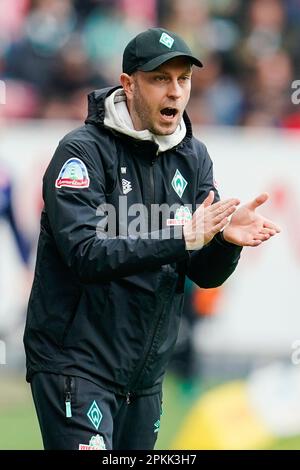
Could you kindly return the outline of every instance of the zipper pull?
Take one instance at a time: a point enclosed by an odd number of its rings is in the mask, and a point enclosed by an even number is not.
[[[66,417],[68,418],[72,417],[71,400],[71,393],[66,393],[65,404],[66,413]]]
[[[126,396],[126,402],[128,406],[131,402],[130,401],[130,395],[131,395],[129,391]]]
[[[67,418],[71,418],[72,416],[71,402],[72,398],[71,392],[72,382],[72,378],[70,377],[66,377],[65,380],[65,413]]]

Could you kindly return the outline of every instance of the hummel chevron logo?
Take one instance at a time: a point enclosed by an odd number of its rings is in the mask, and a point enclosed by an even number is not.
[[[122,180],[122,184],[123,194],[126,194],[132,190],[131,182],[123,178]]]

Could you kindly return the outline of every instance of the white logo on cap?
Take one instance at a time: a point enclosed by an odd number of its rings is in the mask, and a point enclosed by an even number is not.
[[[169,48],[171,48],[174,42],[174,39],[170,36],[167,33],[163,32],[160,38],[159,42],[163,44]]]

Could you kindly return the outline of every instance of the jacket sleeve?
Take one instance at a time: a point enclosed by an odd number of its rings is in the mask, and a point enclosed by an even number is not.
[[[144,238],[132,236],[124,237],[105,237],[102,232],[97,234],[100,220],[97,210],[100,205],[106,202],[105,189],[105,177],[100,157],[97,156],[98,161],[89,156],[95,151],[92,144],[75,141],[64,143],[64,140],[58,147],[44,176],[43,183],[43,193],[46,215],[48,219],[51,231],[60,254],[64,261],[82,282],[95,282],[101,280],[107,281],[134,274],[147,270],[154,270],[165,264],[184,259],[188,257],[183,236],[178,236],[178,231],[166,229],[150,234]],[[87,169],[89,180],[89,187],[73,187],[57,186],[56,182],[62,168],[70,158],[80,159]],[[166,230],[170,233],[168,237]]]
[[[230,243],[224,240],[222,233],[220,231],[212,240],[212,241],[199,250],[191,252],[186,273],[188,277],[200,287],[205,288],[210,288],[220,286],[233,272],[237,266],[242,248],[241,247]],[[200,175],[198,184],[197,205],[201,204],[208,194],[210,190],[214,190],[215,194],[214,203],[220,199],[218,192],[214,186],[213,173],[213,165],[209,155],[204,145],[204,160]]]

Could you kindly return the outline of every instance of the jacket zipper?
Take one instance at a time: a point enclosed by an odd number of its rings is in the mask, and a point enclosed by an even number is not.
[[[154,187],[154,166],[155,160],[152,160],[149,168],[150,178],[150,195],[148,205],[147,203],[148,209],[148,231],[151,231],[151,208],[152,202],[155,202]]]
[[[153,346],[153,344],[156,334],[159,325],[164,311],[167,300],[163,304],[162,310],[159,315],[152,335],[151,341],[146,354],[143,362],[137,373],[134,377],[134,380],[132,380],[130,388],[132,388],[137,381],[144,368],[144,367],[147,362],[149,354]],[[149,230],[151,230],[151,207],[152,201],[155,201],[154,184],[154,165],[156,161],[155,159],[152,159],[149,168],[150,178],[150,196],[147,204],[148,208],[148,212]],[[129,390],[126,394],[126,405],[130,405],[133,393]]]
[[[72,377],[68,376],[66,376],[65,379],[65,413],[67,418],[71,418],[72,416]]]
[[[154,200],[154,168],[155,160],[153,160],[151,161],[150,172],[150,181],[151,197],[152,195],[151,200],[155,201]]]

